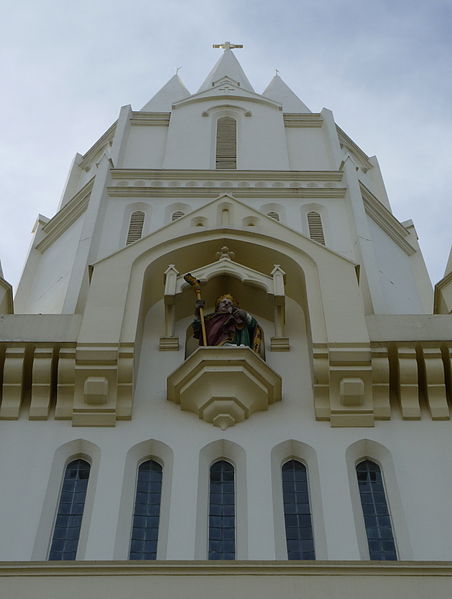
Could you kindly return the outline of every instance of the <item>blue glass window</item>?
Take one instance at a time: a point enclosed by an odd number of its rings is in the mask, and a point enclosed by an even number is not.
[[[386,498],[380,467],[375,463],[369,460],[358,463],[356,469],[359,489],[368,542],[370,558],[372,560],[397,560],[397,556],[393,534],[390,514]]]
[[[311,516],[309,497],[309,493],[306,468],[303,464],[296,460],[290,460],[283,465],[282,470],[282,479],[285,523],[288,559],[291,560],[315,560],[315,555]]]
[[[208,560],[235,560],[235,503],[234,468],[230,463],[222,460],[213,464],[210,469],[210,498],[209,521],[209,541]]]
[[[82,520],[87,489],[90,471],[90,464],[84,460],[78,459],[69,463],[66,468],[53,535],[49,556],[49,560],[75,560],[76,556]]]
[[[137,485],[130,550],[129,559],[134,560],[155,560],[157,553],[162,482],[162,466],[153,460],[148,460],[140,465],[138,471]]]

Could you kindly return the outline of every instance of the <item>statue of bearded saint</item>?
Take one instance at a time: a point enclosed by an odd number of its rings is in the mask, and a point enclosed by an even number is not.
[[[207,341],[207,346],[245,346],[249,347],[254,351],[264,357],[264,353],[263,332],[256,319],[244,310],[240,309],[231,294],[226,294],[217,298],[215,305],[215,312],[204,316]],[[204,308],[205,304],[204,300],[197,300],[195,307],[195,318],[193,324],[193,336],[199,340],[200,345],[203,345],[202,341],[200,315],[200,308]]]

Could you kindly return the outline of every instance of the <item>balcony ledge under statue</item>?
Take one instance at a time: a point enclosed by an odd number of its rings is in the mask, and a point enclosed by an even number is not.
[[[229,427],[248,418],[251,414],[257,411],[267,410],[270,404],[281,400],[282,392],[281,377],[270,368],[257,354],[247,347],[200,347],[179,367],[167,378],[167,399],[181,405],[182,410],[194,412],[199,418],[224,430]]]

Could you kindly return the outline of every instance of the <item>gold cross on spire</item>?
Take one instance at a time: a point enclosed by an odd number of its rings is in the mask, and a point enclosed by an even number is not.
[[[241,44],[232,44],[228,41],[225,42],[221,44],[213,44],[212,48],[223,48],[224,50],[228,50],[236,48],[243,48],[243,45]]]

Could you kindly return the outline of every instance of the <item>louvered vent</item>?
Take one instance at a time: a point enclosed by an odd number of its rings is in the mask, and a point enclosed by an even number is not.
[[[176,210],[178,211],[173,212],[171,219],[172,222],[175,221],[184,216],[184,212],[180,210]]]
[[[324,233],[320,214],[314,211],[312,211],[307,214],[308,225],[309,227],[309,234],[311,239],[321,244],[325,245]]]
[[[272,218],[277,221],[281,220],[280,219],[279,214],[277,212],[273,211],[269,211],[266,215]]]
[[[140,239],[142,235],[145,213],[142,211],[136,211],[131,214],[128,233],[126,243],[127,246],[131,243]]]
[[[216,156],[216,169],[236,169],[236,120],[230,117],[223,117],[217,120]]]

